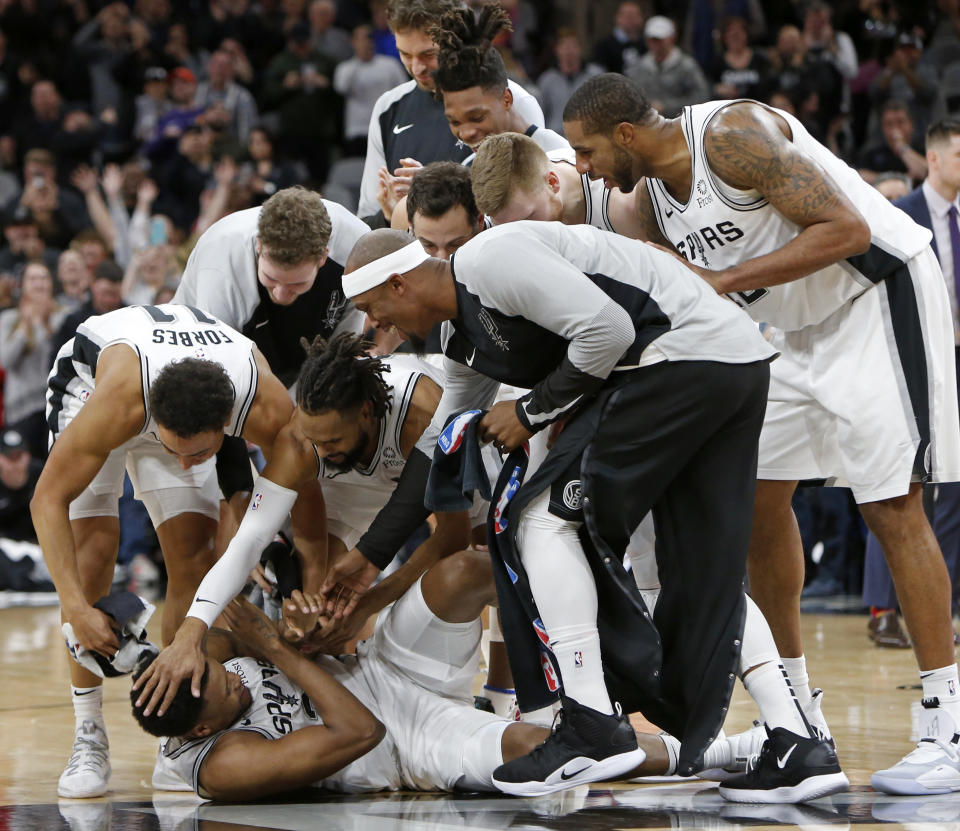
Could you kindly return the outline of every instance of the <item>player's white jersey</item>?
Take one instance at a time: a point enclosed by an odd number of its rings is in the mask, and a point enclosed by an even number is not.
[[[401,434],[411,402],[415,386],[421,377],[426,376],[442,386],[442,370],[412,356],[396,354],[383,360],[389,370],[382,375],[390,390],[391,408],[382,419],[377,449],[369,465],[364,468],[340,472],[324,464],[323,459],[318,456],[319,473],[328,519],[361,533],[365,531],[392,494],[405,466],[406,459],[401,448]]]
[[[125,307],[103,315],[90,317],[78,327],[77,334],[60,349],[48,380],[47,415],[51,431],[56,436],[64,429],[94,391],[97,362],[102,351],[115,344],[125,344],[136,353],[140,361],[145,419],[139,435],[155,434],[157,427],[149,406],[150,387],[161,370],[170,363],[185,358],[197,358],[217,362],[224,367],[234,387],[235,397],[230,420],[224,431],[229,435],[240,435],[257,390],[258,373],[251,341],[222,322],[192,307],[172,304]]]
[[[322,725],[314,705],[306,694],[271,663],[246,656],[224,662],[227,671],[238,674],[252,696],[251,706],[229,730],[252,731],[274,741],[301,728]],[[316,785],[343,792],[400,789],[403,785],[395,745],[389,733],[374,749]],[[203,797],[198,779],[201,766],[223,732],[196,739],[168,738],[163,740],[153,776],[157,785],[172,789],[186,785]],[[376,717],[380,718],[374,694],[356,656],[344,656],[341,660],[321,655],[316,662],[359,699]]]
[[[855,297],[882,280],[929,245],[931,232],[915,223],[808,133],[797,119],[785,112],[773,110],[789,124],[794,145],[821,166],[869,223],[872,243],[868,251],[831,265],[798,280],[778,286],[737,293],[730,296],[756,320],[769,323],[789,332],[820,322]],[[660,229],[685,258],[699,266],[714,270],[727,268],[782,247],[799,234],[802,228],[779,214],[759,192],[737,190],[723,183],[712,172],[705,157],[703,135],[712,115],[733,101],[713,101],[684,108],[680,121],[692,158],[691,192],[685,204],[671,196],[660,179],[646,179]]]
[[[593,180],[586,174],[581,174],[581,185],[583,190],[585,210],[585,218],[584,223],[607,231],[615,232],[608,215],[608,208],[611,191],[604,186],[602,179]],[[548,158],[552,163],[561,162],[566,163],[576,168],[576,156],[572,148],[563,148],[546,152]]]

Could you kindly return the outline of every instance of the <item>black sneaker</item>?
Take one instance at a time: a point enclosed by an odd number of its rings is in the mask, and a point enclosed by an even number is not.
[[[767,726],[767,738],[751,768],[744,774],[728,780],[719,786],[721,796],[731,802],[752,803],[799,803],[847,790],[850,784],[840,768],[833,742],[819,737],[804,737],[779,727],[772,730]]]
[[[528,754],[498,767],[493,773],[492,782],[503,792],[518,796],[540,796],[585,783],[616,778],[640,765],[645,760],[645,752],[639,748],[633,728],[618,706],[616,715],[605,715],[564,696],[554,729],[547,739]]]

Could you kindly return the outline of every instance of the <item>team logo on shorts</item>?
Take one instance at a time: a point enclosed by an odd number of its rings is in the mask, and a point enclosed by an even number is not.
[[[582,489],[580,480],[571,480],[565,486],[563,492],[563,502],[566,507],[572,511],[580,510],[582,503]]]
[[[574,663],[575,667],[583,668],[583,660],[582,651],[576,650],[574,653]]]
[[[478,314],[478,318],[488,336],[498,348],[505,351],[509,351],[509,343],[500,333],[495,321],[486,309],[481,309]]]
[[[262,499],[262,493],[256,493],[251,501],[250,508],[251,511],[254,511],[258,509],[261,503]]]
[[[545,650],[541,650],[541,663],[548,689],[552,692],[556,692],[560,687],[558,674],[549,655]]]

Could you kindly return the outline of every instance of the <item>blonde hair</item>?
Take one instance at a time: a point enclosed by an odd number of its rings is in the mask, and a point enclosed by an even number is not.
[[[485,215],[494,216],[506,207],[512,195],[518,191],[532,193],[542,182],[549,165],[548,157],[538,144],[526,135],[515,133],[502,133],[488,137],[481,143],[471,168],[471,183],[478,210]]]
[[[299,186],[279,190],[263,203],[258,222],[258,236],[261,246],[268,249],[270,260],[282,267],[293,267],[309,261],[319,261],[324,255],[332,232],[331,220],[319,194]]]

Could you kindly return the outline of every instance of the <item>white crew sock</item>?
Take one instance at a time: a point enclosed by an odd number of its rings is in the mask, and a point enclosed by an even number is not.
[[[527,712],[521,714],[521,722],[543,727],[551,728],[553,724],[556,714],[560,707],[559,702],[538,709]]]
[[[920,672],[923,692],[923,697],[927,699],[935,697],[939,699],[940,707],[947,711],[956,726],[960,726],[960,682],[957,665],[955,663],[942,668]]]
[[[747,691],[757,704],[765,722],[771,728],[782,727],[800,736],[810,736],[810,729],[787,678],[786,673],[779,662],[768,662],[755,668],[744,677],[743,682]]]
[[[780,658],[781,662],[800,705],[805,711],[812,697],[804,654],[794,658]]]
[[[102,710],[102,685],[91,687],[79,688],[71,685],[71,696],[75,717],[75,728],[80,728],[84,721],[94,720],[106,733]]]
[[[671,776],[675,774],[677,769],[678,758],[681,747],[680,741],[670,734],[663,732],[658,735],[664,745],[667,753],[668,759],[667,767],[661,775]],[[708,747],[707,752],[711,749]]]
[[[549,513],[548,509],[550,492],[548,487],[522,513],[517,536],[522,563],[527,572],[532,593],[555,655],[562,680],[564,694],[583,705],[608,715],[614,713],[605,685],[597,626],[598,599],[594,579],[578,536],[578,529],[582,523],[564,520]]]

